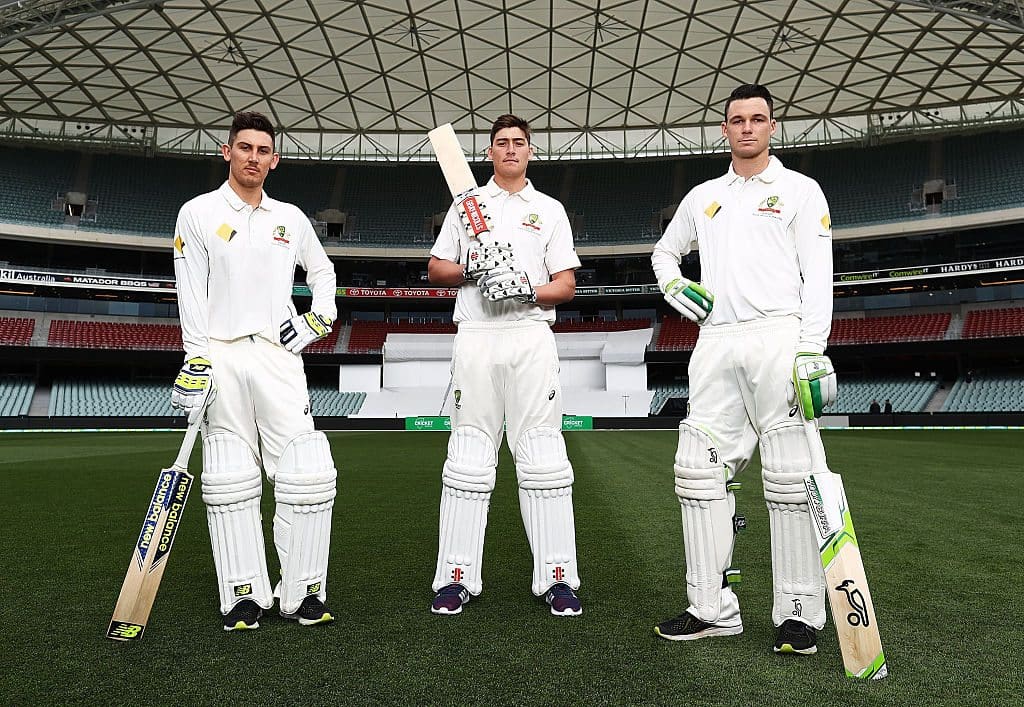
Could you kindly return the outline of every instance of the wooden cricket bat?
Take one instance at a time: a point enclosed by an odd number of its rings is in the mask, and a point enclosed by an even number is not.
[[[837,632],[847,677],[869,679],[882,679],[889,673],[882,647],[873,604],[841,476],[828,470],[823,444],[817,430],[817,422],[804,420],[804,427],[811,453],[812,472],[804,482],[809,504],[814,536],[817,540],[826,582],[828,598]]]
[[[188,460],[198,432],[203,410],[201,409],[189,425],[175,461],[171,467],[161,471],[151,500],[106,634],[107,638],[124,641],[137,640],[143,635],[167,562],[186,501],[194,479],[187,469]]]
[[[477,239],[485,245],[491,243],[493,226],[487,210],[486,204],[481,197],[475,178],[451,124],[447,123],[429,131],[428,136],[453,198],[467,233],[471,239]]]

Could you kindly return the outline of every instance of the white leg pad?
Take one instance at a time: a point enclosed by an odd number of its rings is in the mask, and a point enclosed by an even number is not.
[[[214,433],[203,439],[203,472],[201,476],[202,497],[207,507],[207,516],[218,583],[221,612],[226,615],[239,600],[251,599],[264,608],[272,607],[273,597],[268,574],[260,508],[262,488],[262,473],[250,448],[242,439],[232,433]]]
[[[293,614],[308,595],[315,595],[325,602],[332,513],[336,491],[337,474],[327,439],[322,432],[312,432],[297,436],[287,444],[278,462],[278,469],[274,478],[276,506],[274,521],[274,537],[281,564],[281,581],[277,588],[280,612]]]
[[[710,435],[702,429],[684,420],[679,429],[679,440],[674,465],[675,491],[681,505],[686,563],[687,598],[690,604],[688,611],[702,620],[715,625],[733,627],[742,625],[738,599],[726,579],[726,573],[730,568],[735,540],[735,497],[727,488],[728,472],[721,460],[717,447]]]
[[[802,425],[797,421],[769,429],[760,438],[764,488],[770,523],[774,596],[772,618],[776,627],[788,619],[797,619],[820,630],[825,624],[825,581],[817,545],[812,532],[811,519],[803,482],[811,470],[810,455]]]
[[[480,429],[469,426],[460,426],[453,430],[449,438],[448,451],[442,474],[442,490],[440,506],[438,558],[432,587],[435,592],[450,583],[462,584],[474,597],[482,592],[482,556],[489,504],[496,477],[497,451],[490,437]]]
[[[564,583],[576,590],[580,585],[576,549],[572,495],[573,472],[561,432],[551,427],[537,427],[525,430],[521,435],[515,449],[520,506],[526,532],[534,560],[534,567],[531,587],[534,594],[541,597],[554,583]]]

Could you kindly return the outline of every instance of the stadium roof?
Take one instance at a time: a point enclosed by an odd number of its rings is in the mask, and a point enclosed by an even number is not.
[[[0,138],[111,143],[156,151],[209,152],[220,143],[232,111],[249,108],[266,111],[283,130],[282,152],[324,159],[428,159],[425,132],[438,123],[452,122],[477,154],[485,147],[491,119],[510,110],[532,121],[539,152],[550,158],[660,155],[721,150],[720,113],[725,96],[739,83],[764,82],[776,93],[781,145],[818,144],[977,124],[1024,121],[1024,10],[1020,1],[746,0],[606,0],[594,2],[551,0],[0,0]]]

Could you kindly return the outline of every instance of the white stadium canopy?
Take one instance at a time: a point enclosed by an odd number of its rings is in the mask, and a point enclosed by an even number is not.
[[[539,155],[551,159],[674,155],[723,149],[719,125],[724,98],[738,83],[763,82],[776,94],[780,146],[882,139],[890,135],[1024,121],[1024,9],[1020,1],[746,0],[608,0],[592,2],[557,0],[0,0],[0,139],[110,144],[150,151],[208,153],[221,142],[234,110],[261,109],[282,129],[282,153],[318,159],[412,160],[433,158],[424,133],[433,126],[450,121],[477,155],[484,149],[491,120],[501,113],[515,112],[532,122]]]

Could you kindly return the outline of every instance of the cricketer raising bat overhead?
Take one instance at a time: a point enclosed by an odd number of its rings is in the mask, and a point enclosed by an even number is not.
[[[849,677],[879,679],[887,675],[887,665],[881,643],[871,596],[841,477],[828,469],[822,443],[813,421],[804,421],[811,452],[812,472],[805,481],[814,535],[817,541],[826,581],[827,593],[837,631],[846,673]]]
[[[478,239],[483,245],[489,245],[493,226],[485,203],[482,199],[473,174],[457,137],[451,124],[447,123],[429,131],[428,136],[438,161],[455,202],[464,227],[471,239]]]
[[[140,532],[106,635],[109,639],[127,641],[142,638],[162,578],[178,527],[194,478],[187,470],[188,460],[198,432],[205,405],[190,423],[176,458],[171,467],[161,471]]]

